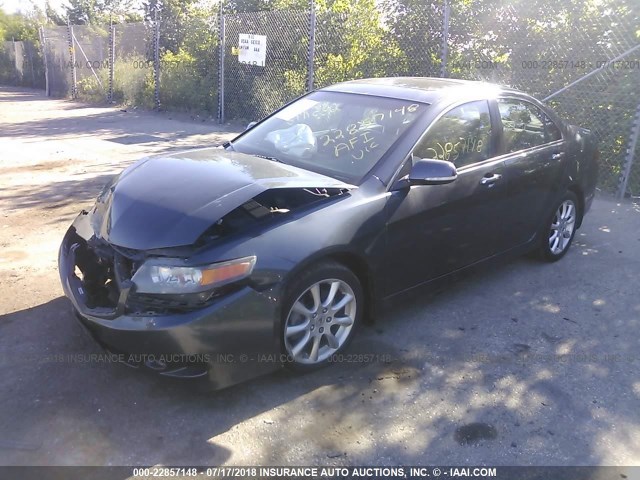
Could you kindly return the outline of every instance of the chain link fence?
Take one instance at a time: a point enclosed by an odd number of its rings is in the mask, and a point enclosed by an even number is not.
[[[105,101],[108,97],[110,62],[109,27],[102,27],[85,25],[77,26],[71,25],[69,29],[69,36],[73,51],[75,79],[77,97],[83,101],[94,102]]]
[[[452,8],[449,32],[450,45],[447,69],[453,77],[489,81],[512,86],[545,100],[561,116],[570,122],[590,129],[599,141],[601,156],[599,188],[611,192],[640,194],[640,179],[637,164],[626,177],[622,174],[631,157],[627,151],[631,144],[635,115],[640,103],[640,49],[633,50],[640,44],[640,5],[635,2],[622,2],[606,6],[587,2],[573,5],[569,10],[564,3],[541,4],[531,2],[485,10],[462,2]],[[473,34],[480,29],[486,33],[480,36]]]
[[[45,27],[42,29],[43,49],[43,57],[45,61],[46,69],[46,88],[48,96],[59,97],[72,96],[72,89],[69,45],[67,27],[56,26],[58,27]]]
[[[293,11],[264,11],[266,12],[244,13],[224,16],[224,110],[226,118],[247,121],[259,120],[288,101],[304,93],[306,88],[307,76],[307,57],[309,38],[309,13]],[[244,59],[242,49],[254,49],[257,41],[267,40],[264,61]]]
[[[44,88],[44,64],[40,50],[35,43],[27,41],[9,41],[0,43],[0,83],[24,86],[34,88]]]
[[[151,108],[155,107],[154,93],[153,32],[153,26],[142,22],[111,25],[111,46],[113,65],[110,82],[111,101],[118,104],[129,105],[136,105]]]
[[[158,99],[163,108],[177,110],[185,110],[216,117],[218,108],[217,86],[218,82],[218,19],[217,15],[187,16],[182,10],[177,16],[159,22],[158,56],[159,66],[159,76]]]
[[[3,42],[0,46],[0,82],[5,83],[19,85],[18,76],[18,62],[14,42]]]
[[[38,56],[23,50],[21,64],[10,41],[0,49],[0,82],[9,83],[28,80],[30,75],[42,77],[34,58],[41,56],[46,60],[49,95],[70,96],[89,101],[110,101],[115,103],[186,111],[223,120],[245,122],[259,119],[308,90],[351,79],[390,76],[441,76],[487,81],[513,86],[544,100],[568,121],[591,129],[600,142],[601,156],[600,188],[611,193],[640,195],[640,142],[634,142],[640,122],[640,4],[633,0],[614,0],[606,2],[508,2],[449,0],[380,0],[374,10],[353,9],[229,13],[183,10],[147,12],[148,21],[103,27],[91,26],[47,27],[42,30],[42,53]]]

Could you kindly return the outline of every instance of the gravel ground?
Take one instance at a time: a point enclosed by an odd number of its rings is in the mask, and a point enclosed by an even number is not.
[[[190,465],[314,464],[331,465],[431,464],[544,465],[640,465],[640,296],[640,208],[631,202],[617,203],[602,197],[596,200],[568,256],[554,265],[523,258],[452,283],[436,294],[418,294],[385,310],[375,325],[362,329],[349,352],[379,355],[371,361],[346,362],[303,376],[280,372],[222,391],[204,393],[188,382],[165,379],[115,364],[82,361],[99,350],[74,321],[57,279],[56,250],[67,226],[81,208],[88,206],[106,179],[135,159],[149,153],[214,144],[233,136],[231,128],[198,119],[85,106],[67,101],[46,99],[40,92],[1,87],[0,92],[0,358],[0,465]]]

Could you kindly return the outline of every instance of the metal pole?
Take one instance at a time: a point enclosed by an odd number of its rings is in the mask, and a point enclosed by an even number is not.
[[[158,5],[156,2],[154,9],[154,81],[154,96],[155,106],[158,110],[160,107],[160,55],[159,51],[160,45],[160,23],[158,19]]]
[[[447,77],[447,64],[448,46],[449,28],[450,6],[448,0],[445,0],[444,4],[443,27],[442,55],[441,62],[441,68],[440,77]]]
[[[21,82],[19,78],[18,61],[18,53],[16,44],[15,37],[12,37],[14,56],[14,69],[13,67],[14,72],[15,84],[19,85]]]
[[[617,61],[623,58],[636,50],[640,49],[640,43],[620,55],[608,61],[598,68],[595,69],[557,91],[546,97],[541,101],[545,102],[565,91],[577,84],[583,81],[597,73],[608,68],[612,63]]]
[[[23,46],[24,44],[26,48],[28,44],[27,53],[29,60],[31,75],[31,81],[32,79],[31,86],[33,88],[35,88],[35,77],[33,61],[33,54],[34,44],[29,41],[27,44],[27,42],[23,42]]]
[[[311,0],[309,2],[310,11],[309,16],[309,34],[308,57],[308,74],[307,91],[312,91],[314,88],[314,80],[315,72],[314,68],[315,50],[315,40],[316,20],[315,1]]]
[[[219,107],[218,118],[221,125],[225,120],[225,95],[224,90],[225,78],[225,56],[226,50],[225,27],[225,16],[221,12],[220,17],[220,24],[219,33],[220,37],[219,42],[219,69],[218,73],[219,77]]]
[[[639,102],[632,126],[630,138],[625,160],[624,170],[622,175],[618,193],[619,200],[622,200],[625,196],[633,162],[636,148],[640,134],[640,104]]]
[[[46,38],[44,34],[44,27],[40,26],[39,31],[40,41],[42,50],[43,60],[45,71],[45,95],[50,96],[49,74],[48,67],[48,61],[46,49]]]
[[[112,23],[110,28],[109,55],[109,80],[108,101],[113,104],[114,82],[115,55],[115,27]]]
[[[75,51],[73,41],[73,30],[68,17],[67,17],[67,24],[68,42],[69,52],[71,67],[71,79],[72,83],[71,88],[71,95],[73,99],[76,99],[78,95],[77,86],[77,75],[76,68]]]

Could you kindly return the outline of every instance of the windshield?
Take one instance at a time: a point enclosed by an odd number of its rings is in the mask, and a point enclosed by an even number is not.
[[[319,91],[306,96],[292,103],[256,126],[231,143],[233,149],[240,152],[267,157],[352,183],[359,183],[362,179],[384,155],[398,139],[426,110],[427,104],[404,100],[346,93]]]

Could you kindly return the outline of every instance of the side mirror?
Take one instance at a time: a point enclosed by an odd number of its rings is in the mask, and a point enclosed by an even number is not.
[[[457,170],[452,162],[432,159],[418,159],[413,165],[410,173],[406,179],[409,185],[438,185],[452,183],[457,177]]]
[[[253,121],[248,124],[247,125],[245,129],[245,131],[250,129],[259,122],[255,121]]]

